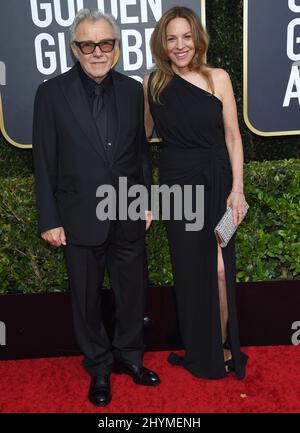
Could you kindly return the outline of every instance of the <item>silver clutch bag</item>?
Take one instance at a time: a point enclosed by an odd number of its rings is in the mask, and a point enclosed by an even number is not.
[[[234,224],[233,219],[233,215],[232,210],[229,206],[225,213],[217,225],[214,230],[216,236],[219,241],[221,247],[226,247],[236,230],[238,226]],[[249,207],[248,203],[246,203],[244,209],[244,214],[245,216],[247,212],[249,208]]]

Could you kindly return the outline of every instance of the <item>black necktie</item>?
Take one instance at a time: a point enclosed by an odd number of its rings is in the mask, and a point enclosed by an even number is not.
[[[97,85],[94,89],[93,110],[92,108],[93,113],[93,117],[94,117],[99,134],[105,146],[106,142],[106,133],[107,135],[106,126],[106,112],[104,102],[103,92],[103,88],[101,85]]]
[[[104,105],[103,96],[103,87],[98,85],[99,86],[95,86],[94,90],[93,109],[93,116],[96,121],[98,117],[98,116],[102,109]]]

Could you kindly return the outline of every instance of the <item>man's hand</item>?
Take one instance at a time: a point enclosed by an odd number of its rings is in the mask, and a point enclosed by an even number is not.
[[[146,211],[145,212],[146,227],[146,231],[148,230],[152,222],[153,218],[152,211],[148,211],[150,210]]]
[[[58,247],[62,245],[66,245],[66,238],[65,233],[63,227],[59,227],[57,228],[51,229],[41,233],[41,237],[47,242],[53,246]]]

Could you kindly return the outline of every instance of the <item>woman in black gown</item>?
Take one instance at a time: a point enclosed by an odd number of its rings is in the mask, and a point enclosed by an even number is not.
[[[168,185],[204,185],[204,225],[200,231],[186,231],[186,220],[166,220],[167,234],[170,248],[179,324],[185,352],[184,358],[172,352],[168,359],[171,364],[183,366],[195,376],[210,379],[221,378],[234,371],[239,380],[245,376],[247,357],[240,349],[235,301],[235,235],[225,248],[221,248],[214,233],[214,229],[229,205],[233,209],[234,224],[241,224],[245,202],[243,191],[243,148],[238,125],[235,100],[229,75],[223,70],[209,67],[204,62],[208,45],[207,36],[196,14],[190,9],[183,7],[174,7],[165,13],[157,24],[151,38],[151,47],[156,67],[154,71],[144,79],[145,101],[145,120],[147,135],[151,135],[154,127],[163,141],[160,163],[160,183]],[[193,200],[199,199],[194,190]]]

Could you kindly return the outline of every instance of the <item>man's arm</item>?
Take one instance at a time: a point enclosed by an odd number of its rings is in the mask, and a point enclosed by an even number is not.
[[[62,243],[57,240],[64,235],[60,220],[54,195],[56,189],[57,177],[57,152],[56,131],[53,108],[52,109],[50,98],[46,98],[48,89],[42,84],[38,89],[35,98],[34,106],[33,129],[33,154],[35,178],[36,199],[38,218],[38,230],[42,235],[43,238],[53,245],[59,246]]]

